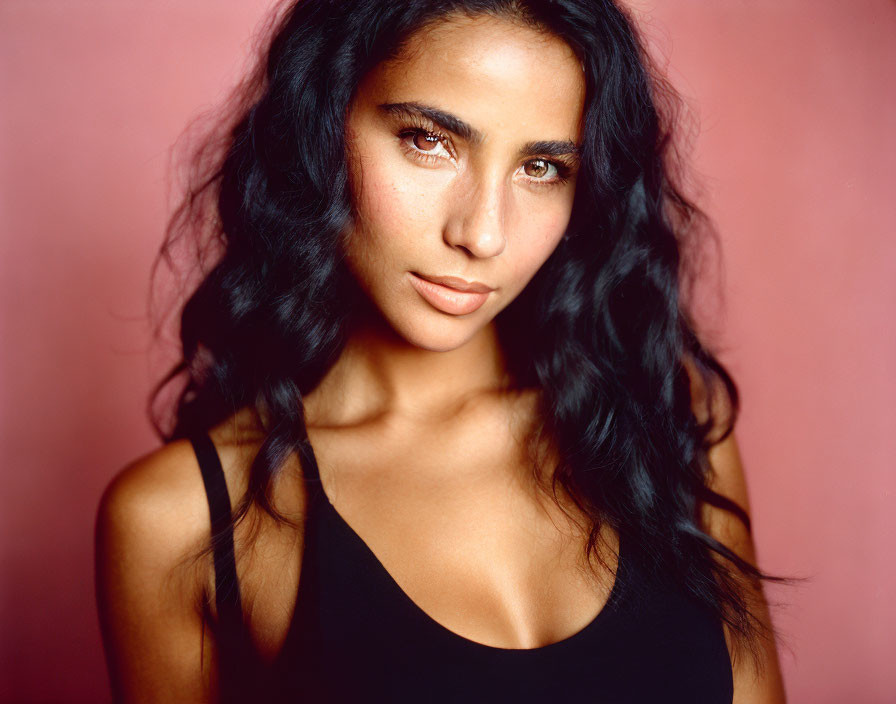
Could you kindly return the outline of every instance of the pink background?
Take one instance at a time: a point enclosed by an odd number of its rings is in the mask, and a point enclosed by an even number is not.
[[[638,2],[654,38],[670,58],[673,79],[701,117],[696,162],[726,252],[725,306],[718,322],[723,355],[743,391],[743,416],[737,430],[748,475],[760,564],[772,572],[810,576],[808,584],[771,594],[790,603],[775,616],[789,640],[781,656],[791,702],[892,702],[896,676],[891,660],[896,649],[895,473],[896,305],[896,167],[894,70],[896,66],[896,5],[886,0],[844,2],[799,0],[654,0]],[[103,486],[120,467],[157,445],[144,416],[145,397],[159,370],[159,352],[150,353],[145,313],[149,267],[166,221],[166,152],[190,118],[219,99],[241,67],[266,1],[183,0],[155,3],[126,0],[5,0],[0,6],[0,395],[0,639],[0,699],[14,702],[101,701],[109,699],[93,596],[92,535],[95,506]]]

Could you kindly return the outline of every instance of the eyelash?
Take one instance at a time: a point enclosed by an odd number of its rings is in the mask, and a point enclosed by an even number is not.
[[[407,143],[407,139],[422,134],[429,138],[437,138],[453,158],[456,154],[448,135],[440,131],[432,124],[424,124],[414,121],[414,123],[406,125],[399,130],[397,135],[405,151],[413,158],[430,163],[434,163],[445,158],[440,156],[430,155]],[[571,167],[562,161],[557,161],[542,157],[535,157],[527,160],[524,164],[541,161],[556,168],[557,176],[549,180],[539,179],[526,176],[526,180],[537,187],[559,186],[569,181],[572,171]]]

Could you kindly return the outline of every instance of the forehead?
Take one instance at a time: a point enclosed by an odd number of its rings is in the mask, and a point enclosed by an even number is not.
[[[488,136],[508,131],[523,140],[566,139],[578,141],[585,91],[584,76],[580,62],[570,47],[557,36],[506,18],[484,15],[474,17],[452,16],[436,22],[411,37],[397,57],[376,67],[360,86],[359,97],[376,101],[425,103],[450,111]]]

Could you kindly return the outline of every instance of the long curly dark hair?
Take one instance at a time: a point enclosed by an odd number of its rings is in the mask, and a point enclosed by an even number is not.
[[[285,522],[270,501],[270,486],[291,453],[309,457],[303,401],[339,356],[352,327],[352,312],[360,293],[345,265],[340,234],[353,214],[344,140],[345,115],[358,83],[377,63],[396,55],[412,33],[450,13],[503,15],[556,34],[571,46],[583,64],[587,89],[580,173],[567,234],[517,299],[495,318],[515,387],[540,389],[539,423],[530,438],[534,449],[543,435],[552,438],[561,458],[549,474],[593,521],[585,555],[593,557],[601,527],[606,521],[630,544],[637,544],[657,580],[673,579],[731,627],[738,641],[756,655],[757,636],[772,636],[752,611],[743,585],[765,579],[786,581],[764,573],[703,531],[699,502],[706,501],[747,518],[735,504],[709,489],[712,471],[706,451],[733,431],[739,407],[737,387],[726,369],[698,337],[687,294],[694,275],[687,255],[714,233],[706,215],[683,193],[681,159],[673,137],[682,102],[652,62],[630,14],[609,0],[303,0],[285,5],[272,15],[260,61],[231,97],[229,108],[191,154],[190,187],[172,215],[159,259],[174,264],[174,251],[186,241],[195,243],[200,281],[181,309],[180,324],[181,359],[155,387],[148,408],[157,433],[166,442],[205,431],[242,409],[251,409],[264,437],[251,466],[247,491],[234,510],[233,526],[254,506]],[[693,412],[691,382],[695,374],[710,391],[709,417],[700,423]],[[164,388],[180,380],[180,391],[159,404]]]

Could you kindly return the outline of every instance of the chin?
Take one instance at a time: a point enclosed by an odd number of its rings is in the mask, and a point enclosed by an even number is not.
[[[482,327],[481,321],[474,322],[472,319],[454,318],[433,312],[430,320],[404,320],[401,324],[393,326],[400,336],[410,344],[421,349],[437,352],[447,352],[461,347],[468,342],[479,332]]]

